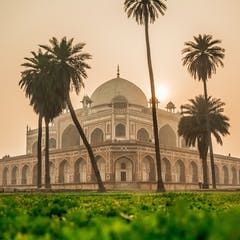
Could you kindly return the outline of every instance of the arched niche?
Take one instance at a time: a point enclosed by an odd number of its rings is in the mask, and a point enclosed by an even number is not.
[[[105,181],[106,167],[106,162],[104,158],[100,156],[97,156],[96,159],[98,168],[100,173],[101,179],[103,181]]]
[[[137,135],[137,140],[141,141],[142,142],[149,142],[149,135],[148,131],[144,128],[142,128],[138,130]]]
[[[50,138],[49,141],[49,149],[56,149],[56,139],[54,138]]]
[[[120,123],[116,125],[115,130],[115,136],[118,137],[125,137],[126,135],[126,128],[124,124]]]
[[[18,176],[19,178],[18,174],[19,175],[17,166],[15,166],[12,168],[11,179],[11,183],[12,185],[16,185],[18,182]]]
[[[10,184],[9,183],[9,170],[6,166],[3,170],[2,181],[3,186]]]
[[[163,181],[167,182],[171,182],[172,180],[171,165],[170,161],[166,158],[163,158],[162,161],[162,173]]]
[[[59,183],[69,183],[70,181],[70,167],[68,162],[66,161],[68,160],[63,160],[59,165]]]
[[[133,180],[133,165],[132,161],[127,158],[123,157],[122,157],[117,160],[116,159],[115,166],[115,180],[118,182],[129,182]]]
[[[176,168],[176,181],[180,183],[185,183],[185,166],[182,160],[178,160],[176,163],[175,170]]]
[[[190,165],[190,179],[191,183],[198,183],[198,167],[197,165],[193,160]]]
[[[164,125],[164,126],[160,128],[159,133],[159,140],[160,144],[168,146],[171,146],[176,147],[176,142],[177,140],[176,135],[174,131],[170,126],[171,125],[168,124]]]
[[[220,182],[219,167],[216,165],[214,165],[215,173],[215,178],[216,184],[219,184]]]
[[[104,139],[104,135],[103,131],[99,128],[96,128],[91,134],[91,144],[94,145],[100,144],[103,143]]]
[[[62,136],[62,148],[65,148],[75,146],[79,146],[80,144],[80,137],[79,133],[77,129],[74,125],[70,124],[72,125],[70,125],[63,131]]]
[[[87,180],[87,165],[86,160],[82,159],[84,158],[79,158],[81,159],[76,160],[74,164],[74,181],[75,183],[86,182]]]
[[[143,158],[142,163],[142,181],[155,181],[155,171],[154,160],[149,156],[147,156]]]
[[[35,164],[33,168],[33,175],[32,182],[33,180],[33,185],[37,185],[38,179],[38,173],[37,164]]]
[[[32,154],[35,154],[33,155],[37,154],[38,145],[36,140],[32,145]]]
[[[24,165],[22,169],[22,171],[21,184],[29,184],[29,175],[30,171],[29,170],[29,166],[28,165]]]
[[[235,167],[232,167],[231,171],[232,173],[232,184],[235,185],[237,184],[237,171]]]
[[[229,184],[229,174],[227,166],[223,166],[223,184]]]

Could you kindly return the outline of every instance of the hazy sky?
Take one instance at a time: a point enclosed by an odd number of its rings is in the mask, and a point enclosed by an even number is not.
[[[88,78],[85,83],[87,88],[79,95],[86,94],[91,95],[95,88],[106,81],[116,77],[116,68],[119,63],[121,77],[133,82],[139,86],[149,98],[150,94],[143,27],[136,24],[133,19],[128,19],[123,9],[123,0],[34,0],[0,0],[0,27],[1,31],[0,44],[1,48],[0,69],[0,94],[1,98],[0,105],[1,112],[0,125],[0,158],[7,154],[12,156],[26,153],[26,127],[28,123],[34,129],[37,125],[37,118],[23,92],[18,86],[20,74],[23,69],[20,64],[24,62],[24,57],[30,56],[30,51],[36,51],[38,44],[47,44],[49,39],[54,36],[60,38],[64,36],[75,39],[75,43],[80,42],[86,42],[85,50],[93,55],[93,59],[89,63],[92,67],[88,74]],[[202,83],[193,80],[181,62],[181,51],[184,46],[184,42],[192,40],[194,35],[203,34],[212,34],[214,39],[222,40],[221,46],[226,49],[226,55],[224,61],[224,68],[217,69],[217,73],[208,83],[209,95],[219,98],[226,103],[225,114],[229,116],[231,126],[230,131],[231,135],[223,139],[224,143],[223,147],[214,147],[215,152],[240,157],[239,137],[240,133],[239,114],[239,105],[240,73],[239,69],[240,41],[240,0],[168,0],[166,4],[168,8],[164,17],[160,17],[150,28],[150,38],[152,50],[152,56],[156,85],[163,85],[169,93],[166,98],[161,100],[160,107],[164,108],[169,100],[173,101],[178,108],[189,99],[203,92]],[[73,95],[74,106],[79,108],[81,98]]]

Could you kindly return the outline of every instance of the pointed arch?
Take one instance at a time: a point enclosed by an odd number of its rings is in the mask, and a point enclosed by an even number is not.
[[[137,135],[137,140],[141,141],[142,142],[149,142],[149,135],[148,131],[144,128],[142,128],[138,130]]]
[[[32,181],[33,185],[37,185],[38,172],[37,165],[36,163],[33,168],[33,173],[32,171],[33,176],[32,177]]]
[[[237,171],[235,167],[232,167],[231,171],[232,173],[232,184],[235,185],[237,184]]]
[[[75,183],[86,182],[87,180],[87,165],[86,160],[82,159],[84,158],[79,158],[81,159],[76,160],[74,164],[74,181]]]
[[[216,184],[219,184],[220,182],[219,168],[217,165],[214,165],[215,171],[215,176]]]
[[[69,183],[70,181],[70,171],[69,162],[68,164],[67,160],[63,160],[59,165],[59,183]]]
[[[16,185],[18,182],[18,175],[19,175],[17,166],[15,166],[12,168],[11,179],[11,183],[12,185]]]
[[[118,182],[128,182],[133,181],[133,164],[131,160],[125,157],[121,157],[115,161],[115,180]]]
[[[126,128],[124,124],[120,123],[116,125],[115,130],[115,136],[118,137],[125,137],[126,135]]]
[[[56,139],[54,138],[50,138],[49,141],[49,149],[56,149]]]
[[[162,161],[162,172],[163,180],[166,182],[170,182],[172,181],[172,177],[170,176],[172,175],[171,170],[171,164],[169,160],[167,158],[163,158]]]
[[[74,146],[79,146],[80,144],[80,136],[77,129],[74,125],[71,124],[63,131],[62,136],[62,148],[64,148]]]
[[[229,184],[229,174],[227,166],[223,166],[223,184]]]
[[[152,157],[148,156],[147,156],[143,158],[142,163],[142,181],[155,181],[155,170],[154,161]]]
[[[197,165],[193,160],[190,165],[190,179],[191,183],[198,183],[198,167]]]
[[[9,183],[9,171],[8,167],[5,167],[3,170],[2,180],[2,184],[4,185],[8,185]]]
[[[55,178],[55,174],[57,174],[55,172],[56,168],[55,170],[55,165],[51,160],[49,164],[50,170],[50,182],[51,184],[54,183],[57,181],[54,182]]]
[[[178,160],[176,163],[176,168],[175,166],[176,172],[176,181],[180,183],[185,183],[185,166],[182,160]]]
[[[168,124],[164,125],[164,126],[160,128],[159,133],[159,138],[160,144],[164,144],[163,145],[176,147],[177,137],[176,139],[176,134],[172,128],[169,124]]]
[[[29,184],[29,166],[28,165],[24,165],[22,169],[22,173],[21,184]]]
[[[238,177],[239,175],[239,185],[240,183],[240,169],[238,175],[239,173]]]
[[[91,144],[94,145],[100,144],[103,143],[104,139],[104,135],[103,131],[99,128],[96,128],[91,134],[91,139],[90,137],[91,141]]]
[[[102,181],[105,181],[106,167],[106,162],[104,158],[100,156],[97,156],[96,158],[97,164],[100,174]]]
[[[37,144],[38,146],[37,141],[35,141],[32,145],[32,154],[35,154],[33,155],[37,154],[37,146],[38,148]]]

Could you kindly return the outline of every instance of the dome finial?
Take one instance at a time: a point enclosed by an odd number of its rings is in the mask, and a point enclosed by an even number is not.
[[[120,76],[119,63],[117,66],[117,78],[121,77]]]

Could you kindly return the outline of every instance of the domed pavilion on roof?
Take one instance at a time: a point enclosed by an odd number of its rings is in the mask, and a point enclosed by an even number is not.
[[[84,96],[82,100],[82,106],[75,110],[79,121],[84,130],[86,136],[93,149],[101,177],[107,189],[112,190],[130,189],[139,190],[156,190],[156,168],[151,109],[144,93],[137,85],[120,77],[118,72],[117,77],[105,82],[96,89],[91,96]],[[50,127],[50,169],[51,185],[53,189],[96,190],[97,185],[86,149],[72,120],[68,109],[62,114],[56,118]],[[177,131],[180,115],[173,103],[169,102],[167,110],[157,109],[162,166],[162,175],[166,189],[174,190],[197,189],[202,179],[202,166],[196,150],[187,148],[182,138],[178,136]],[[2,189],[29,188],[36,188],[37,178],[37,129],[27,129],[26,142],[27,150],[25,155],[0,159],[0,185]],[[240,160],[235,158],[216,155],[215,159],[216,179],[218,188],[239,187],[240,181]],[[43,133],[43,147],[46,138]],[[44,184],[44,163],[42,179]]]

